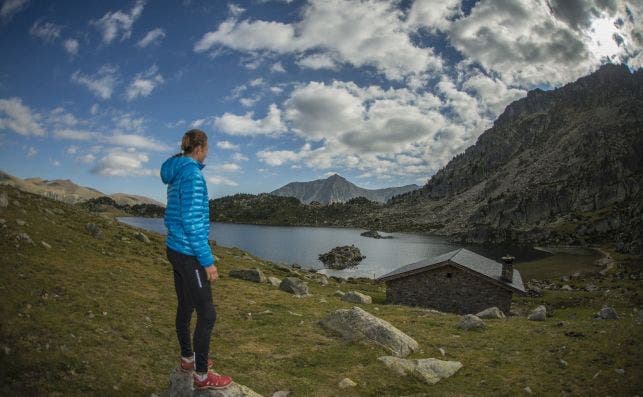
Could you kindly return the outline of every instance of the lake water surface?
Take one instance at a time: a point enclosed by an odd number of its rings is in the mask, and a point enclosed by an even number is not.
[[[494,246],[458,244],[447,241],[444,237],[420,233],[379,233],[395,237],[391,239],[377,239],[360,236],[367,229],[296,226],[272,226],[213,222],[210,227],[210,239],[216,241],[217,245],[228,247],[237,247],[263,259],[286,264],[297,264],[306,269],[310,268],[319,269],[321,273],[341,277],[378,277],[404,265],[435,256],[463,247],[502,263],[500,258],[508,253],[516,257],[516,263],[523,262],[549,256],[549,253],[536,250],[531,247],[498,245]],[[337,246],[355,244],[366,257],[357,267],[341,270],[325,269],[318,256]],[[163,218],[119,217],[118,220],[126,224],[162,234],[166,234]]]

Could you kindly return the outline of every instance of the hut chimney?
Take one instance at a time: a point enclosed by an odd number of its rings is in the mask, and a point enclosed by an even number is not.
[[[502,267],[501,280],[511,283],[513,279],[513,262],[515,258],[514,257],[507,254],[506,256],[502,257],[503,263]]]

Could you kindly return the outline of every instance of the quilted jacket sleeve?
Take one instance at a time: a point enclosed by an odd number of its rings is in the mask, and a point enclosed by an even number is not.
[[[187,172],[182,178],[180,183],[181,219],[182,227],[187,239],[191,246],[201,266],[207,267],[213,264],[214,260],[208,240],[209,232],[209,213],[207,193],[207,188],[203,177],[196,168]]]

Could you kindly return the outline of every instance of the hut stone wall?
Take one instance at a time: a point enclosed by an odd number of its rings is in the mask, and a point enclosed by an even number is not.
[[[426,307],[442,311],[462,314],[477,313],[491,306],[496,306],[508,315],[511,303],[512,292],[476,275],[451,265],[446,265],[441,267],[405,277],[387,281],[386,296],[387,303]]]

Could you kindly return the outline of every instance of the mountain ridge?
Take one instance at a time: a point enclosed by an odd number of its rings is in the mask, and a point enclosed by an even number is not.
[[[336,173],[327,178],[304,182],[291,182],[281,187],[270,192],[269,194],[285,197],[294,197],[300,200],[302,203],[309,204],[316,201],[321,204],[338,203],[343,203],[358,197],[364,197],[372,201],[384,203],[394,195],[421,188],[420,186],[413,184],[397,187],[393,187],[378,189],[367,189],[357,186],[340,175]]]

